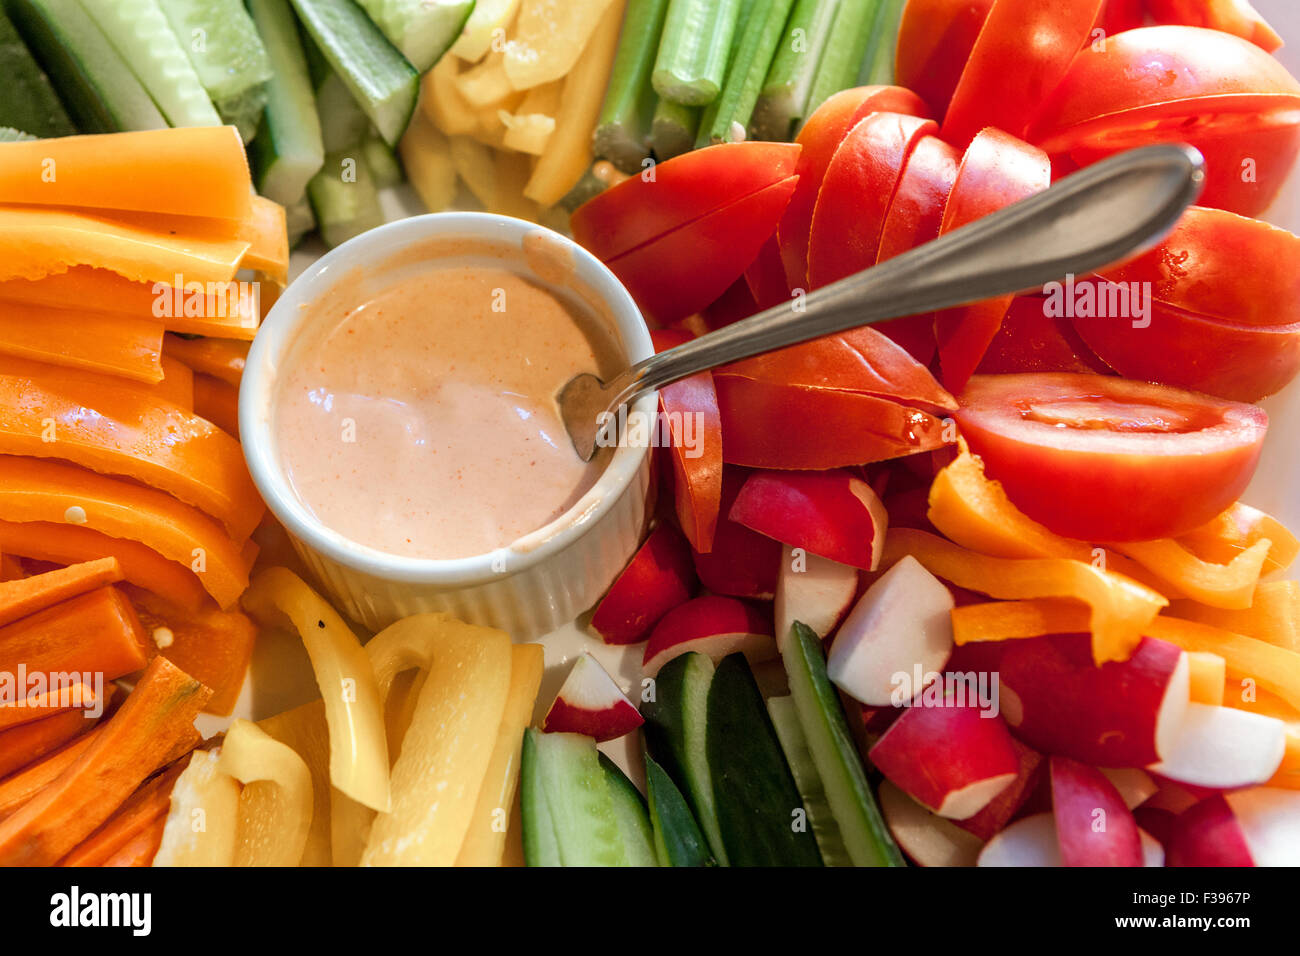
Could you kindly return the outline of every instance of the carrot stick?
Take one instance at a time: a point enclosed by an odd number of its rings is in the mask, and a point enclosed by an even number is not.
[[[19,688],[21,699],[0,706],[0,731],[19,728],[69,710],[81,712],[96,708],[100,699],[93,683],[73,679],[70,683],[64,682],[44,690],[30,691]]]
[[[167,818],[166,813],[154,818],[129,842],[116,853],[101,864],[106,868],[129,867],[147,867],[151,866],[161,844]]]
[[[0,627],[19,619],[95,589],[122,580],[122,569],[116,558],[105,557],[17,580],[0,582]]]
[[[149,831],[158,821],[164,821],[170,809],[171,790],[184,767],[184,762],[178,761],[143,783],[107,821],[59,862],[58,866],[77,867],[103,866],[142,833]]]
[[[233,126],[136,131],[4,144],[0,149],[0,202],[47,204],[242,219],[250,214],[251,178],[242,142]],[[52,160],[57,176],[43,176]]]
[[[241,263],[241,268],[257,270],[281,286],[288,285],[289,251],[285,208],[274,201],[260,196],[253,196],[251,215],[242,221],[239,236],[251,244]]]
[[[240,383],[249,347],[249,343],[226,339],[214,338],[184,339],[171,334],[164,336],[164,351],[190,366],[195,372],[213,376],[237,388]]]
[[[55,780],[77,761],[102,731],[103,726],[97,726],[54,751],[41,760],[33,763],[0,781],[0,821],[8,817],[37,793]]]
[[[0,779],[41,759],[95,726],[99,718],[88,716],[83,709],[70,709],[0,732]],[[116,684],[107,684],[104,694],[104,708],[110,706],[117,690]]]
[[[63,774],[0,823],[0,865],[50,865],[60,859],[102,824],[149,775],[166,762],[172,749],[195,736],[193,721],[211,694],[208,689],[162,657],[155,657],[119,711],[101,727],[91,744]]]
[[[238,388],[214,376],[202,373],[194,373],[193,377],[195,414],[211,422],[238,439]]]
[[[148,383],[158,383],[165,377],[161,365],[163,324],[152,317],[129,317],[82,310],[76,311],[6,302],[0,304],[0,353],[72,368],[82,369]]]
[[[124,579],[166,597],[171,601],[193,611],[212,601],[188,566],[167,559],[139,542],[109,536],[86,527],[50,522],[13,522],[0,520],[0,549],[27,558],[62,564],[71,564],[110,556],[119,562]]]
[[[146,635],[130,602],[116,586],[106,585],[0,628],[0,670],[16,672],[21,663],[28,673],[57,672],[98,673],[108,681],[145,667],[148,660]]]
[[[21,563],[16,556],[8,554],[0,554],[0,583],[24,579],[27,575]]]

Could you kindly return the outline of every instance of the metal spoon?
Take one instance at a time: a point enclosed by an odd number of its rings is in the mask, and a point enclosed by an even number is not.
[[[613,427],[615,412],[641,395],[704,370],[844,330],[1032,289],[1072,274],[1087,274],[1147,249],[1172,228],[1187,206],[1198,198],[1204,182],[1204,160],[1191,146],[1164,144],[1127,151],[1063,179],[1045,191],[887,261],[807,294],[802,313],[785,303],[636,363],[607,383],[586,372],[568,381],[556,395],[562,419],[579,457],[589,462],[602,429]]]

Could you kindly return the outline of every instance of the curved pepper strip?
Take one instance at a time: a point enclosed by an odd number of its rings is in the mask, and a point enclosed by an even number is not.
[[[151,384],[163,381],[165,370],[161,367],[163,324],[149,316],[123,316],[82,309],[56,309],[24,303],[4,302],[0,304],[0,354],[49,363],[56,375],[63,368],[80,369]]]
[[[118,388],[108,384],[91,386],[76,378],[51,375],[48,366],[9,360],[0,369],[0,453],[69,460],[97,472],[127,477],[170,494],[222,522],[234,540],[245,541],[261,519],[266,507],[248,473],[239,443],[215,425],[175,405],[157,400],[129,382]]]
[[[1229,609],[1249,608],[1271,545],[1269,539],[1262,539],[1240,553],[1227,564],[1215,564],[1202,561],[1173,539],[1129,543],[1111,546],[1137,561],[1160,580],[1188,597],[1214,607]]]
[[[313,806],[311,824],[300,863],[302,867],[332,865],[332,804],[337,800],[347,800],[355,806],[359,806],[330,785],[329,770],[330,751],[329,732],[323,700],[318,698],[293,709],[258,721],[258,726],[272,737],[290,747],[304,760],[310,772],[313,790]]]
[[[276,740],[252,722],[237,718],[231,725],[222,744],[218,769],[245,785],[239,797],[237,833],[233,861],[234,866],[299,866],[312,820],[313,794],[311,777],[306,763],[292,748]]]
[[[1265,573],[1287,569],[1300,553],[1300,541],[1279,521],[1266,513],[1242,503],[1238,502],[1206,524],[1178,538],[1179,543],[1203,560],[1221,564],[1228,564],[1240,553],[1264,538],[1272,543],[1264,567]]]
[[[115,537],[136,540],[169,560],[188,565],[211,596],[224,608],[233,605],[247,585],[250,562],[241,548],[211,519],[167,494],[59,461],[0,455],[0,513],[18,522],[70,522]]]
[[[162,839],[153,861],[155,867],[228,867],[233,865],[239,814],[240,783],[220,768],[219,752],[196,750],[171,789],[169,811],[164,827]],[[196,811],[202,811],[203,827],[195,828]]]
[[[303,581],[284,567],[271,567],[257,575],[243,598],[243,608],[266,626],[288,626],[299,635],[308,652],[325,705],[330,741],[330,783],[349,797],[373,809],[386,810],[390,804],[389,763],[382,704],[371,663],[360,642],[341,616]]]
[[[1094,660],[1099,664],[1112,660],[1127,660],[1144,635],[1144,629],[1168,601],[1163,596],[1124,576],[1081,561],[1063,558],[1014,559],[996,558],[972,552],[935,535],[912,529],[891,529],[886,538],[882,568],[910,554],[931,573],[962,588],[1004,599],[1017,599],[1049,597],[1078,599],[1088,604]]]
[[[1250,608],[1235,610],[1215,608],[1190,600],[1172,601],[1167,613],[1175,617],[1191,620],[1255,638],[1288,650],[1300,651],[1300,581],[1278,581],[1260,584],[1256,589]]]
[[[164,351],[190,367],[194,372],[213,376],[237,388],[240,384],[250,346],[249,342],[218,338],[185,339],[173,334],[164,336]]]

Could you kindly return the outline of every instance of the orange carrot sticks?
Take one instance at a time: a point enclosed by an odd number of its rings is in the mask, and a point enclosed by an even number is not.
[[[22,579],[0,582],[0,627],[9,624],[19,619],[95,589],[122,580],[123,575],[120,563],[113,556],[84,562]]]
[[[99,718],[89,716],[85,710],[70,709],[0,732],[0,779],[41,759],[93,727]],[[104,690],[104,707],[108,708],[117,692],[116,684],[107,684]]]
[[[106,681],[131,673],[145,666],[148,660],[146,635],[130,602],[117,587],[106,585],[0,628],[0,670],[15,673],[21,663],[29,674],[40,672],[87,672],[103,674]]]

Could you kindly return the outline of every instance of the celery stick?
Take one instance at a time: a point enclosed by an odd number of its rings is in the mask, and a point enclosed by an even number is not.
[[[882,0],[873,28],[872,41],[864,58],[856,81],[856,85],[892,85],[895,81],[895,58],[899,28],[906,0]]]
[[[797,0],[755,108],[751,125],[757,139],[779,141],[790,140],[801,122],[808,114],[806,108],[819,63],[830,41],[839,0]]]
[[[668,6],[669,0],[630,0],[627,7],[620,40],[593,141],[594,155],[607,159],[621,171],[631,174],[639,172],[650,151],[650,128],[656,102],[651,76]]]
[[[831,33],[831,40],[823,53],[817,69],[803,116],[807,118],[830,96],[855,84],[859,68],[873,40],[873,25],[876,20],[880,5],[879,0],[841,0]]]
[[[742,0],[670,0],[669,6],[652,76],[653,89],[663,98],[685,106],[706,106],[716,98],[723,84]]]
[[[696,129],[700,119],[700,109],[683,105],[667,99],[660,99],[656,107],[651,126],[651,142],[657,162],[662,162],[691,150],[695,142]]]
[[[754,0],[751,8],[741,19],[739,40],[735,47],[723,90],[717,99],[706,109],[695,146],[699,148],[715,143],[735,141],[742,130],[747,137],[751,117],[782,36],[794,0]]]
[[[218,126],[222,122],[192,65],[156,0],[116,0],[110,3],[102,0],[82,0],[82,5],[125,61],[171,126]]]

